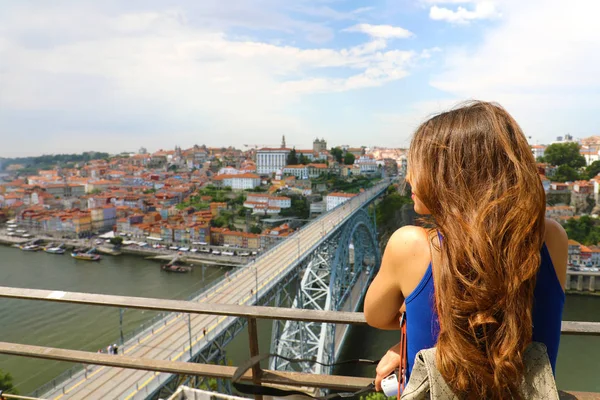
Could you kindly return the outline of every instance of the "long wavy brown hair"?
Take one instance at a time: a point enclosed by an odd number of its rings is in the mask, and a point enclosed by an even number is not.
[[[434,265],[435,301],[440,324],[436,363],[442,375],[454,392],[462,398],[477,399],[521,399],[519,390],[524,372],[523,353],[532,338],[532,309],[533,295],[545,230],[545,195],[530,146],[516,121],[500,105],[483,102],[471,102],[427,120],[419,127],[413,138],[408,156],[412,188],[416,195],[430,211],[434,223],[442,236],[439,265]]]

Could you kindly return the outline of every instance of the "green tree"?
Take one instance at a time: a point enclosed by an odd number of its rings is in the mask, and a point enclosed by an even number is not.
[[[18,391],[14,388],[12,375],[9,373],[4,373],[4,371],[0,370],[0,391],[1,391],[8,394],[18,394]]]
[[[343,150],[339,147],[334,147],[336,148],[331,148],[330,153],[336,160],[337,162],[341,164],[343,160]]]
[[[296,165],[299,163],[297,153],[294,147],[290,152],[287,157],[287,162],[286,160],[287,165]]]
[[[576,180],[580,179],[579,173],[572,167],[568,165],[560,165],[557,169],[552,179],[556,182],[576,181]]]
[[[305,154],[300,154],[298,158],[298,160],[299,164],[306,165],[310,162],[309,158],[304,155]]]
[[[600,242],[600,227],[596,221],[588,216],[582,216],[578,219],[572,218],[568,220],[564,225],[565,230],[569,238],[585,245],[594,245]]]
[[[211,226],[216,227],[222,227],[228,224],[227,218],[222,217],[224,216],[220,216],[211,220]]]
[[[120,247],[121,246],[123,242],[123,238],[119,236],[117,236],[109,239],[110,244],[111,244],[116,247]]]
[[[598,175],[600,172],[600,159],[599,161],[595,161],[585,168],[585,172],[584,174],[586,179],[591,179]]]
[[[412,203],[411,197],[406,196],[402,196],[391,186],[392,190],[388,189],[386,196],[383,199],[378,205],[376,209],[376,219],[377,225],[382,226],[392,223],[396,220],[396,213],[400,211],[403,205]]]
[[[354,164],[355,158],[354,154],[347,152],[344,156],[344,164],[346,165],[350,165]]]
[[[262,233],[262,229],[257,225],[254,225],[250,227],[250,233],[256,234],[260,234]]]
[[[568,165],[573,168],[580,168],[586,166],[586,159],[579,153],[580,147],[576,142],[571,142],[569,143],[557,143],[549,145],[546,149],[543,157],[546,162],[556,166]]]

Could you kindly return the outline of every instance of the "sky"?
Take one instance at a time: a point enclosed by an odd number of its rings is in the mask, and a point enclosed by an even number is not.
[[[0,157],[91,151],[136,151],[142,146],[151,151],[202,144],[234,147],[278,145],[285,134],[287,145],[308,149],[316,137],[327,139],[328,145],[407,147],[414,129],[427,118],[470,98],[499,102],[517,119],[532,143],[548,143],[567,132],[578,138],[600,134],[600,29],[596,29],[600,6],[597,0],[317,0],[106,0],[0,1]]]

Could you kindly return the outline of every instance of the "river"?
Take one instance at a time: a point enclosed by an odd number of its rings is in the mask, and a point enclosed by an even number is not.
[[[41,252],[31,253],[0,245],[0,258],[3,262],[0,271],[0,285],[5,286],[176,299],[186,299],[224,274],[230,268],[213,266],[195,267],[190,274],[171,274],[161,271],[157,262],[145,260],[141,257],[123,255],[116,257],[105,256],[97,263],[75,260],[67,255],[52,255]],[[0,336],[2,341],[92,351],[105,347],[110,343],[119,341],[119,310],[115,308],[0,299]],[[561,389],[600,392],[600,380],[596,379],[600,357],[600,337],[566,337],[562,338],[557,367],[557,381]],[[11,373],[19,392],[28,393],[74,364],[3,355],[0,358],[0,368]],[[378,359],[397,339],[397,332],[380,331],[367,327],[356,327],[351,330],[341,355],[342,359],[361,357]],[[600,297],[568,295],[564,316],[564,320],[600,321]],[[248,358],[247,336],[244,330],[227,348],[227,355],[235,365]],[[149,311],[125,310],[123,323],[125,335],[157,314]],[[271,321],[259,320],[260,350],[267,353],[271,336]],[[373,375],[372,368],[339,370],[335,373]]]

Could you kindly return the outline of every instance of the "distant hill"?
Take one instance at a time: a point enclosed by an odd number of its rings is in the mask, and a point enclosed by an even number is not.
[[[26,172],[31,173],[43,169],[49,169],[54,167],[58,164],[65,166],[68,164],[84,162],[97,159],[105,159],[109,157],[109,153],[91,151],[78,154],[65,154],[45,155],[34,157],[0,158],[0,171],[13,170],[19,168],[17,172]]]

